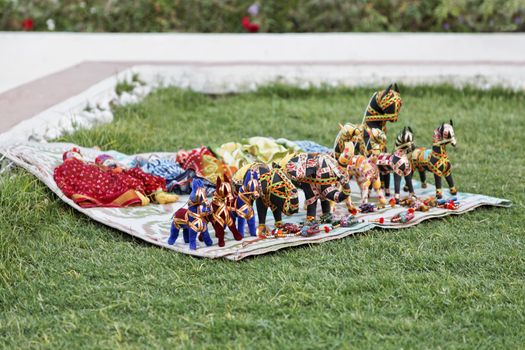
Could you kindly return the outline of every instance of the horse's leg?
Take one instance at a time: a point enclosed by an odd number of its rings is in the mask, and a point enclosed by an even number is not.
[[[411,195],[415,195],[414,189],[413,187],[412,178],[413,174],[412,172],[406,176],[405,177],[405,185],[408,189],[408,191],[410,194]]]
[[[425,170],[420,170],[419,173],[421,183],[421,187],[423,188],[427,188],[426,178],[426,174]]]
[[[396,202],[396,204],[399,204],[400,190],[401,180],[401,176],[395,173],[394,174],[394,191],[395,195],[394,195]]]
[[[454,181],[452,175],[453,174],[449,174],[449,175],[445,177],[446,180],[450,190],[451,195],[453,195],[457,194],[457,190],[454,185]]]
[[[329,200],[321,200],[321,204],[322,212],[324,215],[332,213],[331,212],[331,205]]]
[[[188,226],[185,225],[183,228],[183,238],[185,243],[188,244],[189,242],[189,230]]]
[[[228,228],[229,228],[233,235],[235,240],[240,241],[238,240],[242,240],[243,236],[243,235],[240,234],[235,225],[235,221],[233,217],[233,215],[232,218],[229,222]],[[227,215],[231,215],[231,214],[228,213]]]
[[[386,203],[386,199],[382,188],[381,185],[379,178],[377,178],[372,182],[372,186],[377,194],[378,194],[379,199],[379,203],[381,207],[384,207]]]
[[[302,184],[301,188],[302,188],[305,195],[306,215],[306,220],[307,222],[316,220],[317,199],[315,199],[315,194],[310,184]],[[309,204],[306,203],[311,203]]]
[[[256,201],[257,212],[258,218],[259,223],[257,231],[259,233],[264,233],[267,231],[266,224],[266,217],[268,208],[265,205],[262,199],[258,198]]]
[[[201,235],[206,246],[212,246],[213,244],[213,242],[211,238],[207,226],[206,228],[202,233]]]
[[[213,226],[215,231],[215,235],[217,238],[219,247],[223,247],[225,245],[224,236],[225,236],[224,229],[223,225],[218,224],[214,219],[212,222],[212,226]]]
[[[170,232],[170,236],[168,240],[168,244],[171,245],[173,245],[176,241],[178,237],[179,233],[179,229],[172,221]]]
[[[196,250],[197,246],[197,237],[198,233],[194,230],[190,228],[189,231],[189,248],[192,250]]]
[[[251,218],[247,220],[248,224],[249,231],[251,236],[256,236],[256,230],[257,232],[256,225],[256,221],[255,216],[252,216]]]
[[[237,229],[239,233],[242,237],[244,237],[245,225],[246,221],[242,216],[238,215],[237,218]]]
[[[368,202],[369,196],[369,192],[370,186],[371,184],[369,180],[366,180],[360,184],[361,196],[361,204],[367,204]]]
[[[442,192],[442,181],[441,176],[434,174],[436,190],[436,198],[440,199],[443,197]]]
[[[381,181],[383,184],[384,189],[385,187],[385,196],[390,197],[390,174],[381,174]]]

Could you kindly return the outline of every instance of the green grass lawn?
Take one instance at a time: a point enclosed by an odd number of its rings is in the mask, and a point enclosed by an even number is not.
[[[523,348],[525,343],[525,281],[524,192],[525,94],[498,90],[485,91],[441,87],[401,88],[404,101],[399,123],[389,125],[390,144],[402,126],[412,125],[418,145],[430,145],[433,129],[441,122],[453,118],[459,147],[449,150],[459,190],[511,199],[515,205],[509,209],[484,208],[465,215],[426,222],[409,229],[395,231],[373,230],[366,234],[317,245],[289,249],[239,262],[198,259],[155,247],[94,222],[65,205],[40,182],[20,169],[0,178],[0,345],[6,348],[170,348],[174,347],[223,348],[506,348]],[[60,139],[86,146],[98,146],[126,152],[169,151],[221,143],[257,135],[313,140],[330,146],[338,130],[337,122],[359,122],[372,91],[368,89],[325,89],[303,90],[275,85],[253,93],[224,96],[207,96],[176,89],[159,90],[137,105],[117,109],[115,122]]]

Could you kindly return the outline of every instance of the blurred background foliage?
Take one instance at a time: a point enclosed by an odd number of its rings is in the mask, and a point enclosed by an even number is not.
[[[398,31],[413,32],[417,31],[438,32],[507,32],[525,30],[525,0],[377,0],[373,1],[357,0],[347,1],[337,0],[262,0],[257,3],[259,7],[259,14],[251,19],[260,25],[260,31],[276,33],[291,32],[356,32]],[[247,8],[253,4],[254,0],[137,0],[131,1],[103,0],[36,0],[32,1],[12,0],[0,0],[0,30],[70,31],[79,32],[204,32],[229,33],[246,32],[241,23],[242,17],[247,15]]]

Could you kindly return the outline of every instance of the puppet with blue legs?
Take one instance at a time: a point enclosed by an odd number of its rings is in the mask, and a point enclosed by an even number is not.
[[[275,226],[282,226],[282,214],[289,216],[298,212],[299,206],[298,192],[297,189],[281,168],[276,163],[271,169],[267,164],[261,163],[254,163],[246,166],[247,171],[253,171],[259,180],[259,195],[256,201],[258,219],[257,234],[260,237],[266,237],[271,234],[266,225],[267,210],[270,208],[273,214],[275,221]]]
[[[188,203],[188,208],[181,208],[174,214],[172,222],[170,236],[168,240],[168,244],[173,245],[176,241],[178,237],[180,229],[183,229],[183,234],[185,243],[189,243],[190,250],[196,250],[197,246],[197,237],[200,233],[204,242],[207,246],[211,246],[213,243],[208,231],[208,223],[207,218],[210,211],[210,206],[206,197],[206,191],[203,182],[197,178],[192,181],[192,191]]]
[[[446,150],[446,145],[450,144],[455,147],[456,141],[452,119],[448,123],[444,123],[434,130],[433,141],[433,145],[431,149],[425,148],[416,148],[411,155],[412,168],[418,170],[423,188],[426,188],[426,177],[425,170],[434,174],[436,190],[436,198],[440,199],[443,197],[442,188],[442,177],[444,176],[450,189],[450,194],[454,195],[457,193],[451,173],[452,169]]]
[[[395,83],[387,87],[387,89],[375,92],[371,98],[365,112],[364,119],[364,123],[362,133],[363,144],[360,148],[363,155],[368,156],[371,149],[371,138],[373,138],[373,133],[372,129],[380,129],[386,137],[387,132],[386,127],[386,122],[397,122],[399,114],[402,104],[402,100],[399,91],[398,85]],[[390,195],[389,185],[390,181],[390,176],[385,174],[381,176],[384,185],[386,197]],[[386,147],[379,151],[386,152]]]
[[[240,235],[244,237],[245,226],[247,221],[249,231],[251,236],[257,236],[257,231],[256,222],[253,207],[253,203],[259,196],[259,188],[260,186],[257,172],[250,169],[245,174],[242,185],[238,190],[238,195],[236,201],[237,225],[237,229]]]
[[[216,236],[218,239],[218,245],[222,248],[225,244],[225,227],[228,227],[236,240],[242,240],[242,235],[237,230],[235,225],[236,201],[234,194],[233,185],[230,179],[227,175],[224,175],[222,181],[220,177],[217,177],[216,188],[211,201],[211,216],[210,221],[214,228]]]
[[[348,211],[352,213],[355,209],[352,204],[350,198],[350,184],[347,175],[339,169],[337,161],[331,157],[325,154],[315,153],[300,153],[291,157],[287,162],[285,168],[286,173],[298,187],[304,191],[307,210],[306,224],[309,225],[316,222],[316,217],[317,201],[321,200],[322,213],[321,222],[331,222],[331,215],[330,200],[337,203],[345,201]]]

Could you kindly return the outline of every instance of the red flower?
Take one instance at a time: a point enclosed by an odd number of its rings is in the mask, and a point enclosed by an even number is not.
[[[258,32],[260,27],[257,23],[252,23],[251,24],[250,19],[248,16],[244,16],[242,19],[242,24],[245,29],[249,32],[254,33]]]
[[[33,20],[32,18],[25,18],[22,22],[22,28],[27,31],[32,30],[34,25]]]

